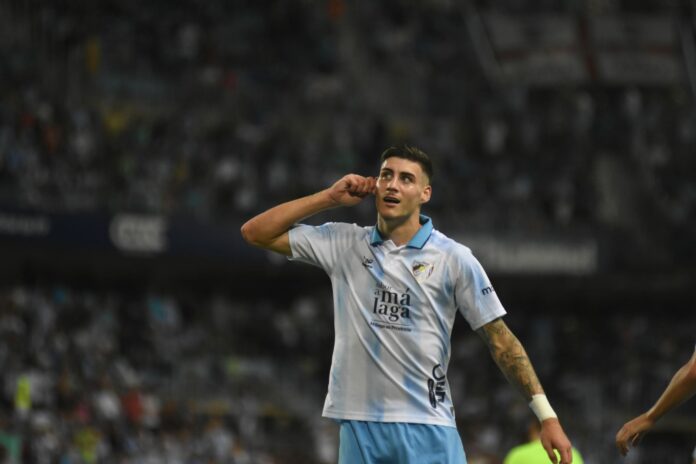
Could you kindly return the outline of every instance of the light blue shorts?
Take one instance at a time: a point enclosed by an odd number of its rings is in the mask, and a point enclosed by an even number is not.
[[[404,423],[387,423],[345,420],[340,422],[339,464],[466,464],[466,458],[461,439],[456,428],[436,425]]]

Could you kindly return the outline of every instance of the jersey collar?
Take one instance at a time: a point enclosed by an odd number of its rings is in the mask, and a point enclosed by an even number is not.
[[[432,221],[430,217],[423,215],[419,215],[419,221],[421,226],[417,232],[408,243],[406,246],[412,248],[422,249],[432,233],[433,227]],[[380,233],[377,226],[375,225],[372,231],[370,245],[377,245],[382,244],[385,240]]]

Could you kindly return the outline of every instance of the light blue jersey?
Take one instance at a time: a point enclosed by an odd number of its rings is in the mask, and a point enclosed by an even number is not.
[[[506,313],[484,271],[469,249],[434,229],[430,218],[421,215],[421,228],[407,245],[399,246],[382,238],[376,228],[343,223],[329,223],[319,226],[300,225],[289,231],[292,259],[319,266],[329,274],[333,286],[335,341],[328,390],[323,412],[324,417],[352,420],[433,424],[455,427],[454,411],[447,375],[451,349],[450,338],[456,314],[459,310],[474,330]]]

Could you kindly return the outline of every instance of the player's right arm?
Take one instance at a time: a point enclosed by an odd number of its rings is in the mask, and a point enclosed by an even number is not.
[[[241,233],[245,241],[255,246],[289,256],[292,254],[289,238],[289,230],[297,223],[305,218],[334,207],[343,206],[352,206],[358,204],[368,195],[374,193],[376,180],[372,177],[365,177],[354,174],[349,174],[340,179],[330,187],[317,193],[278,205],[252,218],[242,226]]]
[[[689,398],[696,394],[696,350],[691,358],[675,374],[663,393],[652,408],[623,425],[616,436],[616,446],[624,457],[628,452],[630,446],[636,446],[640,441],[643,435],[665,414]]]

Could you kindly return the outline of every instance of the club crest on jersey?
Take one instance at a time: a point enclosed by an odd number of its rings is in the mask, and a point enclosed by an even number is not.
[[[420,282],[421,282],[428,278],[432,273],[434,269],[434,265],[430,263],[422,262],[414,262],[412,266],[412,271],[415,278]]]

